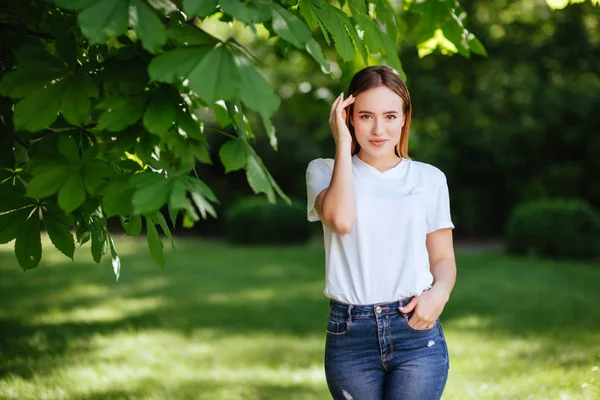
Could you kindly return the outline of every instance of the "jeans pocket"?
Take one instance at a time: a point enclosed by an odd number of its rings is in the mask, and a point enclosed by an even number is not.
[[[403,314],[404,320],[408,329],[414,332],[428,332],[433,330],[437,325],[439,321],[439,319],[435,321],[435,323],[429,328],[414,328],[414,327],[410,325],[409,320],[413,314],[412,312],[408,314]]]
[[[327,324],[327,334],[331,336],[341,336],[346,335],[350,331],[351,325],[347,320],[347,318],[336,314],[330,314]]]

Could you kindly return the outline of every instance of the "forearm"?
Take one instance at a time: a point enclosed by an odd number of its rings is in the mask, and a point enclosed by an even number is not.
[[[451,292],[455,284],[456,278],[456,264],[454,259],[443,259],[432,265],[430,269],[434,278],[433,287],[434,288],[447,296],[446,302],[448,300]]]
[[[333,173],[331,182],[323,199],[321,206],[322,217],[327,224],[331,226],[339,233],[345,233],[349,232],[353,225],[356,217],[356,205],[354,185],[352,170],[352,157],[350,149],[350,143],[346,144],[338,144],[336,151]]]

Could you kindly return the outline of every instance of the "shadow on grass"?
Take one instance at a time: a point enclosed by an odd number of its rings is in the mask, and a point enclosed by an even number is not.
[[[62,363],[61,355],[68,353],[86,357],[92,337],[123,331],[161,330],[190,336],[200,331],[211,332],[214,336],[262,334],[275,336],[316,337],[324,342],[328,303],[322,292],[324,282],[323,251],[320,245],[258,248],[231,247],[222,243],[189,239],[178,241],[178,251],[168,254],[168,267],[161,271],[149,258],[144,241],[126,238],[130,245],[123,252],[121,282],[115,283],[108,259],[98,266],[87,258],[74,264],[57,259],[24,274],[19,270],[13,254],[6,251],[0,252],[0,299],[4,307],[0,314],[0,376],[15,375],[29,380],[33,375],[44,375]],[[442,316],[445,328],[453,331],[535,338],[543,342],[533,357],[552,358],[566,367],[579,365],[589,359],[575,355],[568,359],[561,359],[561,346],[571,346],[599,351],[600,321],[600,290],[600,266],[511,258],[496,253],[458,256],[458,282]],[[289,398],[290,387],[256,383],[252,389],[269,398]],[[182,384],[181,391],[192,396],[197,390],[222,390],[224,385],[207,382]],[[131,396],[136,392],[117,392],[95,393],[93,398],[115,398]],[[311,396],[313,388],[299,385],[293,393],[299,398]],[[531,352],[522,354],[524,360],[531,359]],[[79,253],[90,251],[80,248]]]

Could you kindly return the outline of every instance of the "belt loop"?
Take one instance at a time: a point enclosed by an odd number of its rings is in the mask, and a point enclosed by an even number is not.
[[[351,311],[353,307],[353,305],[349,304],[348,307],[348,323],[352,324],[352,318]]]

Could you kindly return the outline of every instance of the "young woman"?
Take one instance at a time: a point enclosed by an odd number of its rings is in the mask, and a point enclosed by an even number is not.
[[[444,173],[431,165],[409,159],[407,149],[411,110],[410,94],[400,76],[390,67],[376,66],[359,71],[351,81],[347,99],[342,92],[332,105],[329,122],[336,145],[335,159],[316,159],[310,162],[306,172],[309,222],[322,220],[326,258],[326,276],[325,295],[331,299],[325,353],[325,369],[328,386],[333,398],[343,400],[439,399],[446,384],[449,365],[448,350],[439,317],[450,295],[456,276],[448,189]]]

